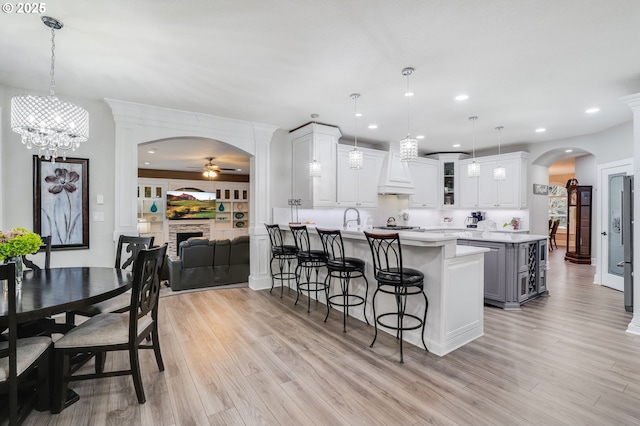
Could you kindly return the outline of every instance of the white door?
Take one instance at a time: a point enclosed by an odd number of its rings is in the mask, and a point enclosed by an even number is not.
[[[600,248],[597,262],[601,284],[620,291],[624,291],[624,252],[622,242],[622,183],[624,175],[633,175],[633,168],[631,160],[624,160],[619,162],[609,163],[599,166],[598,186],[600,193],[598,207],[600,220],[598,228],[600,243]]]

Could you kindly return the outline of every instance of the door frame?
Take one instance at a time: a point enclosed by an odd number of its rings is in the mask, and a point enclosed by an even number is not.
[[[608,285],[604,282],[611,283],[612,276],[608,273],[607,263],[608,259],[605,248],[608,248],[608,239],[602,235],[602,232],[608,229],[605,223],[605,219],[608,219],[608,200],[604,200],[605,192],[608,194],[608,190],[604,191],[608,186],[608,179],[603,179],[603,174],[608,175],[625,173],[628,175],[634,175],[633,162],[633,158],[621,160],[597,165],[597,177],[596,208],[597,214],[596,235],[598,239],[596,254],[596,270],[594,278],[594,283],[612,288],[618,290],[623,291],[623,284],[619,284],[620,288],[616,285]],[[622,283],[623,277],[616,277],[616,281],[620,280]]]

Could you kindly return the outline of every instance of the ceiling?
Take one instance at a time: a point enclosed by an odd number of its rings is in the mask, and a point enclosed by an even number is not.
[[[497,125],[503,125],[502,145],[533,143],[598,132],[632,119],[630,109],[618,99],[640,91],[640,30],[640,2],[636,0],[446,0],[326,0],[322,2],[283,0],[200,0],[182,1],[154,0],[91,2],[80,0],[46,3],[46,14],[60,19],[66,26],[56,33],[56,91],[57,95],[96,99],[110,98],[269,124],[288,130],[310,121],[310,113],[320,114],[318,121],[338,126],[347,139],[355,134],[354,104],[349,95],[355,92],[362,94],[357,107],[364,115],[356,120],[359,140],[385,144],[407,135],[407,80],[400,72],[407,65],[416,68],[408,84],[415,95],[410,100],[410,134],[426,136],[419,143],[421,152],[472,150],[472,127],[468,117],[476,114],[476,150],[497,146]],[[50,34],[37,14],[4,13],[0,34],[0,83],[47,94],[49,88]],[[193,154],[196,167],[212,154],[210,144]],[[454,101],[455,95],[468,94],[467,101]],[[599,107],[599,113],[585,114],[585,109]],[[373,131],[366,127],[373,122],[379,126]],[[536,133],[535,128],[547,128],[545,133]],[[184,139],[178,152],[186,152]]]

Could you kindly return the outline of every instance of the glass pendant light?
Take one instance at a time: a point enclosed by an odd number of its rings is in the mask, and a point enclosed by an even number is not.
[[[412,138],[410,134],[410,99],[413,95],[409,88],[409,78],[412,74],[415,68],[407,67],[402,70],[402,75],[407,76],[407,90],[405,93],[405,97],[407,97],[407,136],[400,141],[400,155],[402,161],[413,161],[417,159],[418,155],[418,141],[416,138]]]
[[[309,163],[309,176],[313,178],[317,177],[321,177],[322,170],[322,166],[320,162],[316,158],[316,141],[313,141],[313,161]],[[311,118],[314,120],[314,124],[317,124],[316,120],[319,116],[319,114],[311,114]]]
[[[501,181],[506,179],[506,169],[501,166],[500,158],[501,150],[500,152],[501,146],[501,131],[503,128],[503,126],[499,126],[495,128],[498,132],[498,148],[497,167],[494,168],[493,173],[493,178],[497,181]]]
[[[348,165],[350,169],[357,170],[362,169],[363,165],[363,152],[357,149],[357,118],[362,115],[358,113],[357,106],[357,100],[360,96],[360,94],[354,93],[350,95],[350,98],[354,100],[354,149],[348,153]]]
[[[479,118],[476,116],[472,116],[468,119],[472,121],[473,131],[472,154],[472,163],[469,163],[467,167],[467,173],[468,177],[480,177],[480,165],[475,162],[475,141],[476,137],[475,130],[475,121]]]
[[[68,150],[75,151],[82,143],[87,141],[89,136],[89,116],[87,111],[81,107],[74,104],[62,101],[55,95],[55,81],[54,77],[55,65],[55,30],[59,30],[63,27],[63,23],[52,17],[44,16],[40,17],[44,24],[51,29],[51,56],[50,79],[50,96],[26,95],[17,95],[11,99],[11,129],[21,135],[22,142],[28,150],[34,146],[39,149],[38,155],[47,159],[53,158],[54,162],[61,152],[64,160]]]

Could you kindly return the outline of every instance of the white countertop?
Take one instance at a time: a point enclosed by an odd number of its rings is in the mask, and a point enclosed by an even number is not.
[[[519,243],[530,242],[548,239],[548,236],[544,235],[498,232],[487,232],[476,230],[468,230],[464,231],[445,232],[444,235],[449,235],[461,239],[479,241],[514,243]],[[428,232],[425,234],[434,233],[439,234],[439,232]]]

